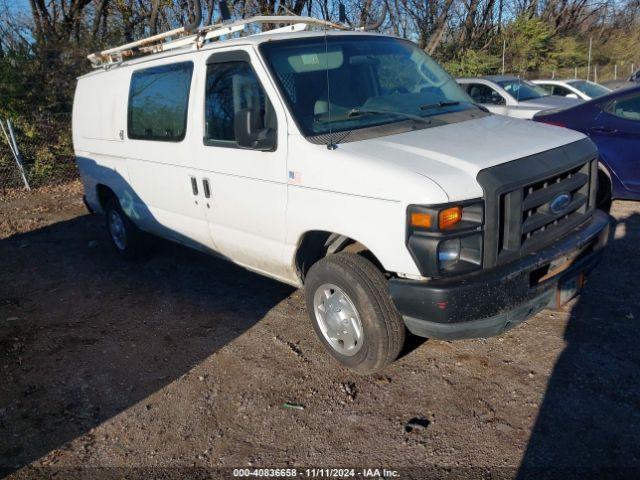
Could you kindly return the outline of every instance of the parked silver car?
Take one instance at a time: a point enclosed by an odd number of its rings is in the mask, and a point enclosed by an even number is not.
[[[530,120],[538,112],[551,109],[568,108],[583,102],[583,100],[551,95],[542,88],[528,81],[520,79],[514,76],[488,76],[477,78],[460,78],[456,80],[475,102],[486,107],[492,113]]]

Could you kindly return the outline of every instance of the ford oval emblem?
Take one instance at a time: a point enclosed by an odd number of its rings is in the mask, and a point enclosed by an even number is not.
[[[572,198],[569,193],[560,193],[551,200],[549,204],[549,207],[552,212],[557,214],[562,212],[570,203]]]

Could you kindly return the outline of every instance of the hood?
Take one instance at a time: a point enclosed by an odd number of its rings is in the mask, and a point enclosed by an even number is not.
[[[547,96],[520,102],[520,105],[533,109],[538,109],[543,110],[561,108],[567,108],[585,102],[581,99],[568,98],[560,96],[549,95]]]
[[[338,147],[345,169],[353,158],[361,169],[364,162],[374,166],[367,171],[382,170],[388,175],[400,168],[404,173],[413,173],[440,186],[450,202],[480,197],[484,194],[476,179],[477,174],[483,169],[559,147],[586,138],[581,133],[559,127],[497,115],[492,115],[477,119],[378,138],[342,144]],[[415,197],[416,191],[408,185],[385,185],[385,190],[396,198],[418,203],[421,199]],[[399,174],[386,177],[386,184],[391,183],[388,178],[399,178]],[[429,190],[426,182],[422,190]],[[380,184],[373,177],[370,181]]]

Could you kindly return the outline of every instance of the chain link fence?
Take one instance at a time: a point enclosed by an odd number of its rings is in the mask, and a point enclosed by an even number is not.
[[[24,117],[7,119],[0,119],[3,123],[6,133],[0,131],[0,196],[27,189],[25,179],[31,189],[36,189],[41,186],[58,184],[72,180],[78,177],[72,143],[71,130],[71,113],[47,113],[34,115],[28,118]],[[11,133],[7,127],[8,119],[14,132],[13,138],[18,149],[18,157],[13,150]],[[20,167],[20,163],[24,172],[24,179]]]
[[[589,66],[585,65],[572,67],[566,67],[527,73],[525,78],[532,79],[556,79],[560,80],[567,79],[587,79],[599,83],[608,82],[616,80],[624,81],[630,77],[637,69],[639,64],[632,62],[628,63],[611,63],[603,65],[593,65]]]

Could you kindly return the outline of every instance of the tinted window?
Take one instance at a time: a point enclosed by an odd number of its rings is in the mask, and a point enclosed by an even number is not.
[[[615,100],[608,105],[607,111],[619,117],[631,120],[640,121],[640,94],[637,95],[616,100]]]
[[[540,87],[544,89],[547,93],[552,94],[553,94],[554,86],[555,85],[545,84],[536,84]]]
[[[507,80],[498,82],[501,87],[514,98],[519,101],[523,101],[535,99],[548,95],[546,90],[530,82],[518,79],[511,80]]]
[[[605,87],[595,83],[588,81],[579,80],[577,81],[569,82],[569,84],[581,91],[591,98],[596,98],[607,94],[611,92],[611,90]]]
[[[497,91],[486,85],[482,84],[469,84],[467,87],[467,91],[469,95],[476,103],[498,105],[506,103],[504,99]]]
[[[185,137],[189,94],[193,67],[193,62],[184,62],[141,70],[133,73],[130,86],[128,110],[128,138],[137,139],[167,141],[180,141]]]
[[[558,96],[566,96],[573,93],[572,91],[562,86],[555,85],[553,88],[552,94]]]
[[[205,143],[227,144],[227,146],[235,146],[236,140],[234,125],[236,115],[240,110],[249,109],[254,111],[261,124],[257,128],[276,128],[276,120],[273,108],[252,68],[249,63],[241,61],[235,62],[209,64],[207,72],[205,107]]]

